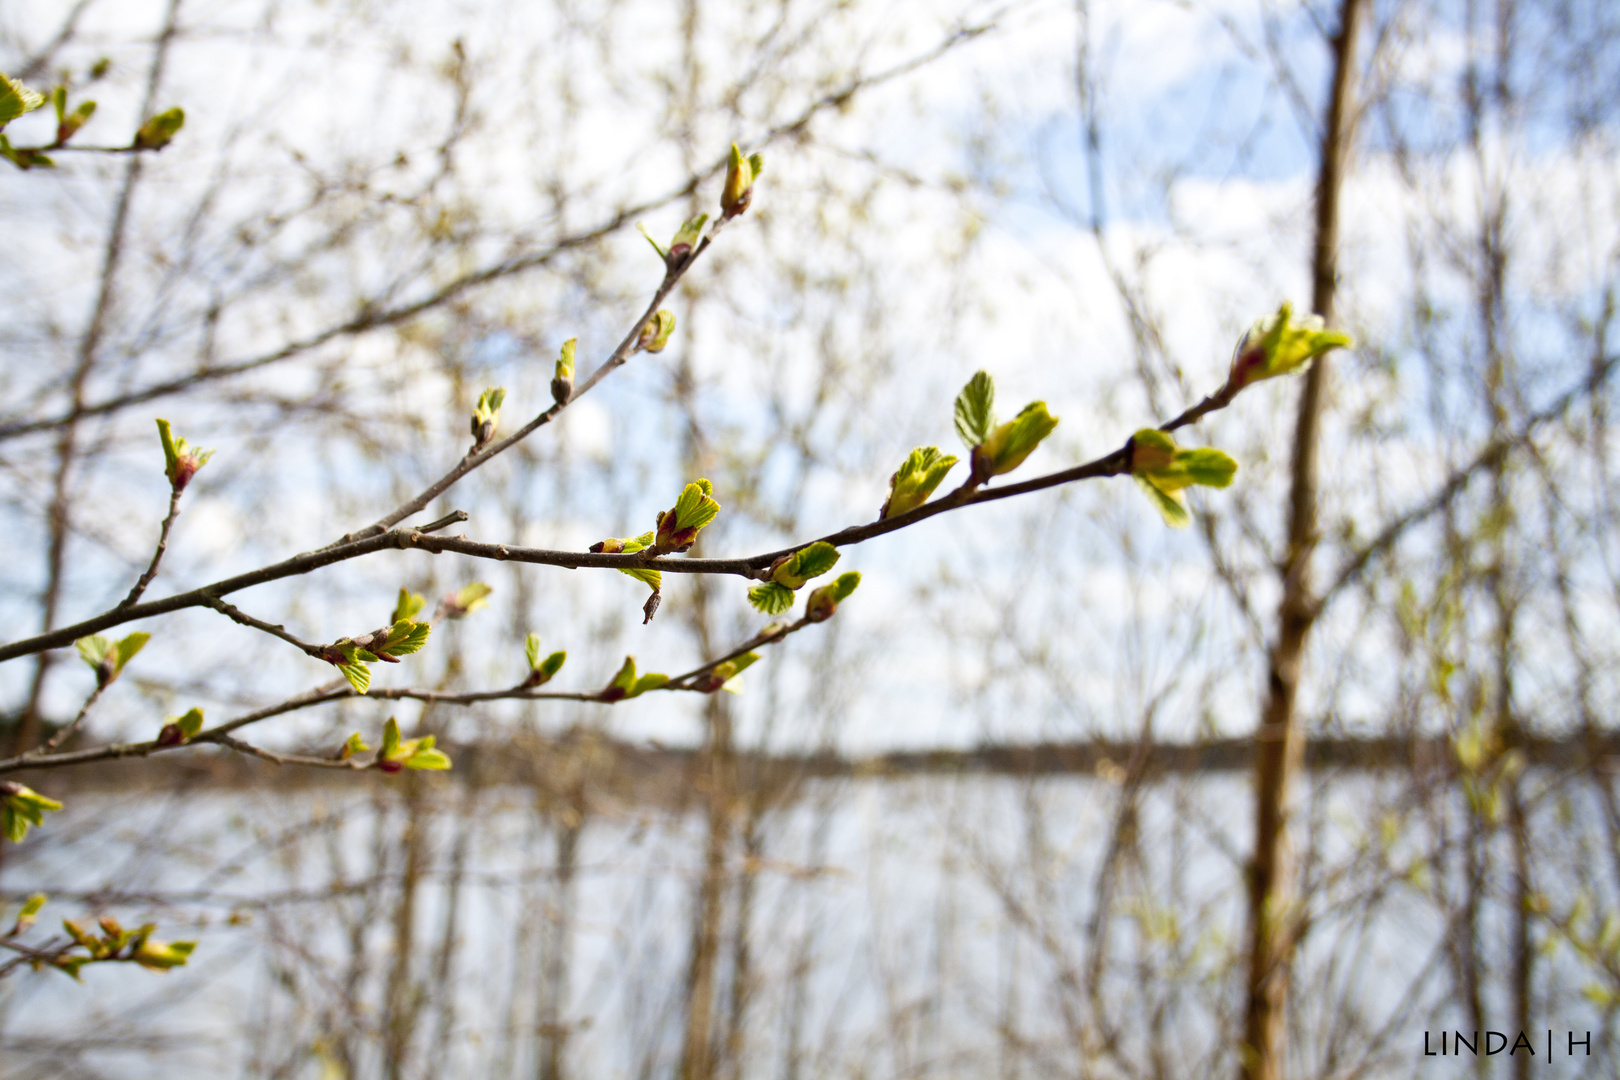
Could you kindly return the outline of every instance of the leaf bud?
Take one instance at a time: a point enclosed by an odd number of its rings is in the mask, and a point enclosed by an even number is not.
[[[687,551],[693,546],[700,530],[715,519],[720,510],[720,505],[713,497],[713,486],[706,478],[687,484],[673,509],[657,514],[654,548],[656,554]]]
[[[571,338],[563,343],[559,359],[556,363],[554,378],[551,383],[551,391],[555,402],[559,405],[566,405],[572,397],[575,360],[576,339]]]
[[[657,354],[664,350],[675,328],[675,315],[666,309],[659,309],[643,327],[636,342],[635,350]]]
[[[185,123],[185,115],[183,109],[174,107],[147,119],[138,129],[133,142],[133,148],[139,150],[160,150],[169,144]]]
[[[183,492],[196,472],[211,458],[213,452],[189,445],[185,438],[174,439],[169,421],[158,418],[157,424],[165,457],[165,475],[170,481],[172,490],[177,494]]]
[[[723,220],[728,220],[746,212],[751,202],[754,182],[763,171],[763,156],[756,153],[745,158],[733,142],[720,201]]]
[[[841,575],[830,584],[813,590],[807,599],[806,618],[812,622],[823,622],[834,614],[839,604],[855,591],[861,580],[860,572],[850,571]]]
[[[1354,343],[1350,336],[1339,331],[1326,330],[1322,317],[1311,314],[1296,322],[1292,317],[1291,305],[1284,302],[1273,316],[1257,320],[1239,341],[1234,352],[1224,393],[1233,394],[1255,382],[1299,371],[1314,358],[1336,347],[1350,347]]]
[[[481,449],[492,440],[498,427],[501,406],[504,400],[505,388],[487,388],[478,398],[471,420],[471,433],[475,440],[474,450]]]

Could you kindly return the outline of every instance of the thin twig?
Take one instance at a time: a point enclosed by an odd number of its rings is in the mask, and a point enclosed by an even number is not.
[[[178,516],[182,491],[177,488],[171,488],[168,513],[161,526],[159,539],[148,567],[126,597],[117,606],[117,611],[134,605],[158,573],[160,563],[165,553],[171,529]]]
[[[249,615],[232,605],[205,591],[202,595],[202,604],[220,612],[239,624],[262,631],[295,646],[308,655],[324,660],[320,647],[303,641],[285,630],[283,625],[269,623]]]
[[[23,757],[48,755],[80,729],[92,705],[98,700],[108,683],[101,683],[98,678],[98,684],[86,699],[74,720],[56,732],[42,745],[24,753]]]

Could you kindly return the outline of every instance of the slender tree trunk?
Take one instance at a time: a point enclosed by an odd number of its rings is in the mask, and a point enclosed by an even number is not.
[[[1267,697],[1256,741],[1256,837],[1249,887],[1249,964],[1244,1038],[1240,1055],[1240,1075],[1247,1080],[1279,1080],[1282,1074],[1287,989],[1294,942],[1292,911],[1293,887],[1287,832],[1288,797],[1291,777],[1302,764],[1303,738],[1295,708],[1302,655],[1314,615],[1309,563],[1316,536],[1318,430],[1327,373],[1325,358],[1318,358],[1307,372],[1300,398],[1293,449],[1289,528],[1277,633],[1269,655]],[[1365,9],[1365,0],[1342,0],[1339,32],[1333,43],[1333,79],[1327,120],[1324,126],[1316,203],[1317,218],[1313,262],[1313,309],[1329,322],[1333,319],[1337,271],[1340,190],[1349,150],[1356,44]]]

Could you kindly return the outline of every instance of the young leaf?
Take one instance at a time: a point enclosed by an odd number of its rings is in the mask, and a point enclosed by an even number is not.
[[[385,641],[379,646],[373,645],[372,650],[380,658],[413,654],[423,648],[431,633],[431,627],[428,623],[401,620],[390,627]],[[468,586],[469,590],[478,586]]]
[[[841,575],[830,584],[813,590],[807,599],[806,618],[813,622],[825,621],[834,614],[839,604],[855,591],[861,580],[860,572],[850,571]]]
[[[379,752],[380,758],[391,759],[397,755],[401,744],[401,734],[396,718],[391,717],[385,722],[384,736]]]
[[[987,372],[979,370],[969,381],[957,397],[955,405],[955,424],[957,432],[969,449],[979,446],[989,438],[994,425],[994,384]]]
[[[1037,401],[1026,406],[1013,420],[995,427],[986,440],[974,451],[973,460],[974,474],[982,480],[1009,472],[1018,467],[1055,428],[1059,421],[1048,413],[1044,402]]]
[[[538,669],[548,680],[556,675],[565,664],[567,656],[566,651],[558,651],[551,654],[540,664]]]
[[[19,116],[42,106],[45,100],[43,95],[24,86],[19,82],[0,72],[0,129]]]
[[[213,454],[213,450],[204,450],[190,445],[184,437],[177,439],[173,436],[169,421],[160,418],[156,420],[165,457],[165,474],[176,493],[183,492],[196,472],[207,463]]]
[[[1272,317],[1257,320],[1236,345],[1226,388],[1233,393],[1252,383],[1298,371],[1317,356],[1337,347],[1351,347],[1354,343],[1350,336],[1339,331],[1326,330],[1321,316],[1311,314],[1296,322],[1292,318],[1291,304],[1283,303]]]
[[[914,448],[900,467],[891,475],[889,494],[880,511],[879,520],[899,515],[925,503],[950,470],[958,460],[955,456],[942,454],[936,446]]]
[[[644,326],[637,340],[636,349],[655,354],[664,350],[675,328],[676,320],[672,312],[661,308]]]
[[[389,621],[390,625],[403,621],[411,620],[425,607],[425,596],[412,593],[407,589],[402,587],[395,607]]]
[[[636,681],[636,668],[633,656],[627,656],[623,664],[610,683],[603,691],[601,695],[604,701],[613,702],[627,698],[633,689]]]
[[[540,638],[538,634],[532,632],[527,635],[525,643],[525,656],[530,671],[535,670],[539,667],[540,655]]]
[[[478,447],[487,444],[494,436],[499,424],[499,416],[505,393],[504,388],[487,388],[478,398],[471,419],[471,432]]]
[[[729,219],[745,212],[750,205],[754,181],[763,172],[763,156],[757,153],[745,158],[733,142],[720,202],[723,219]]]
[[[185,115],[183,109],[175,107],[148,118],[137,131],[133,145],[136,149],[147,150],[160,150],[169,144],[185,123]]]
[[[356,754],[367,751],[371,748],[364,743],[360,734],[355,731],[345,742],[338,752],[338,760],[348,760]]]
[[[551,389],[554,400],[558,405],[566,405],[572,396],[576,345],[578,339],[571,338],[563,343],[558,361],[556,363]]]
[[[766,615],[779,615],[790,609],[794,603],[794,592],[785,586],[774,581],[749,588],[748,599],[752,605]]]
[[[11,842],[19,842],[24,839],[30,826],[41,826],[44,812],[62,810],[62,804],[16,782],[0,781],[0,832]]]
[[[362,662],[356,659],[337,664],[340,672],[350,684],[356,693],[363,695],[367,692],[370,684],[370,669]]]
[[[482,608],[487,606],[487,599],[493,592],[492,587],[482,582],[473,582],[454,592],[447,595],[441,600],[438,611],[441,617],[451,620],[458,620]]]
[[[1186,509],[1183,490],[1193,484],[1221,488],[1231,485],[1238,464],[1224,452],[1210,448],[1181,449],[1170,435],[1153,429],[1145,429],[1134,434],[1129,444],[1132,474],[1152,498],[1168,525],[1179,528],[1189,524],[1190,517]]]
[[[807,580],[820,576],[830,570],[841,557],[833,545],[825,541],[818,541],[792,554],[779,558],[771,568],[772,581],[795,591],[804,585]]]
[[[145,939],[131,955],[131,959],[140,966],[153,970],[164,971],[180,966],[184,966],[195,947],[196,942],[182,941],[168,943],[149,939]]]
[[[627,697],[633,698],[651,690],[656,690],[666,685],[669,681],[669,677],[665,674],[655,673],[649,673],[638,678]]]
[[[706,479],[700,479],[685,486],[673,509],[658,514],[655,549],[660,552],[684,552],[692,546],[700,530],[715,519],[720,510],[720,505],[713,497],[713,485]]]

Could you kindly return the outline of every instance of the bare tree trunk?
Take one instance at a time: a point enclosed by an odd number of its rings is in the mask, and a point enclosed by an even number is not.
[[[1309,561],[1316,538],[1318,430],[1327,371],[1325,358],[1318,358],[1307,372],[1300,399],[1293,449],[1288,543],[1283,565],[1283,589],[1277,634],[1269,656],[1267,698],[1256,740],[1256,836],[1249,888],[1249,962],[1244,1039],[1240,1052],[1240,1075],[1250,1080],[1279,1080],[1282,1074],[1287,994],[1294,933],[1290,909],[1293,887],[1287,838],[1287,804],[1291,777],[1302,766],[1303,738],[1294,708],[1303,650],[1314,617]],[[1329,322],[1333,319],[1337,271],[1339,193],[1348,155],[1356,45],[1365,8],[1364,0],[1342,0],[1339,32],[1333,43],[1334,71],[1327,121],[1324,126],[1316,203],[1317,217],[1313,264],[1313,309]]]

